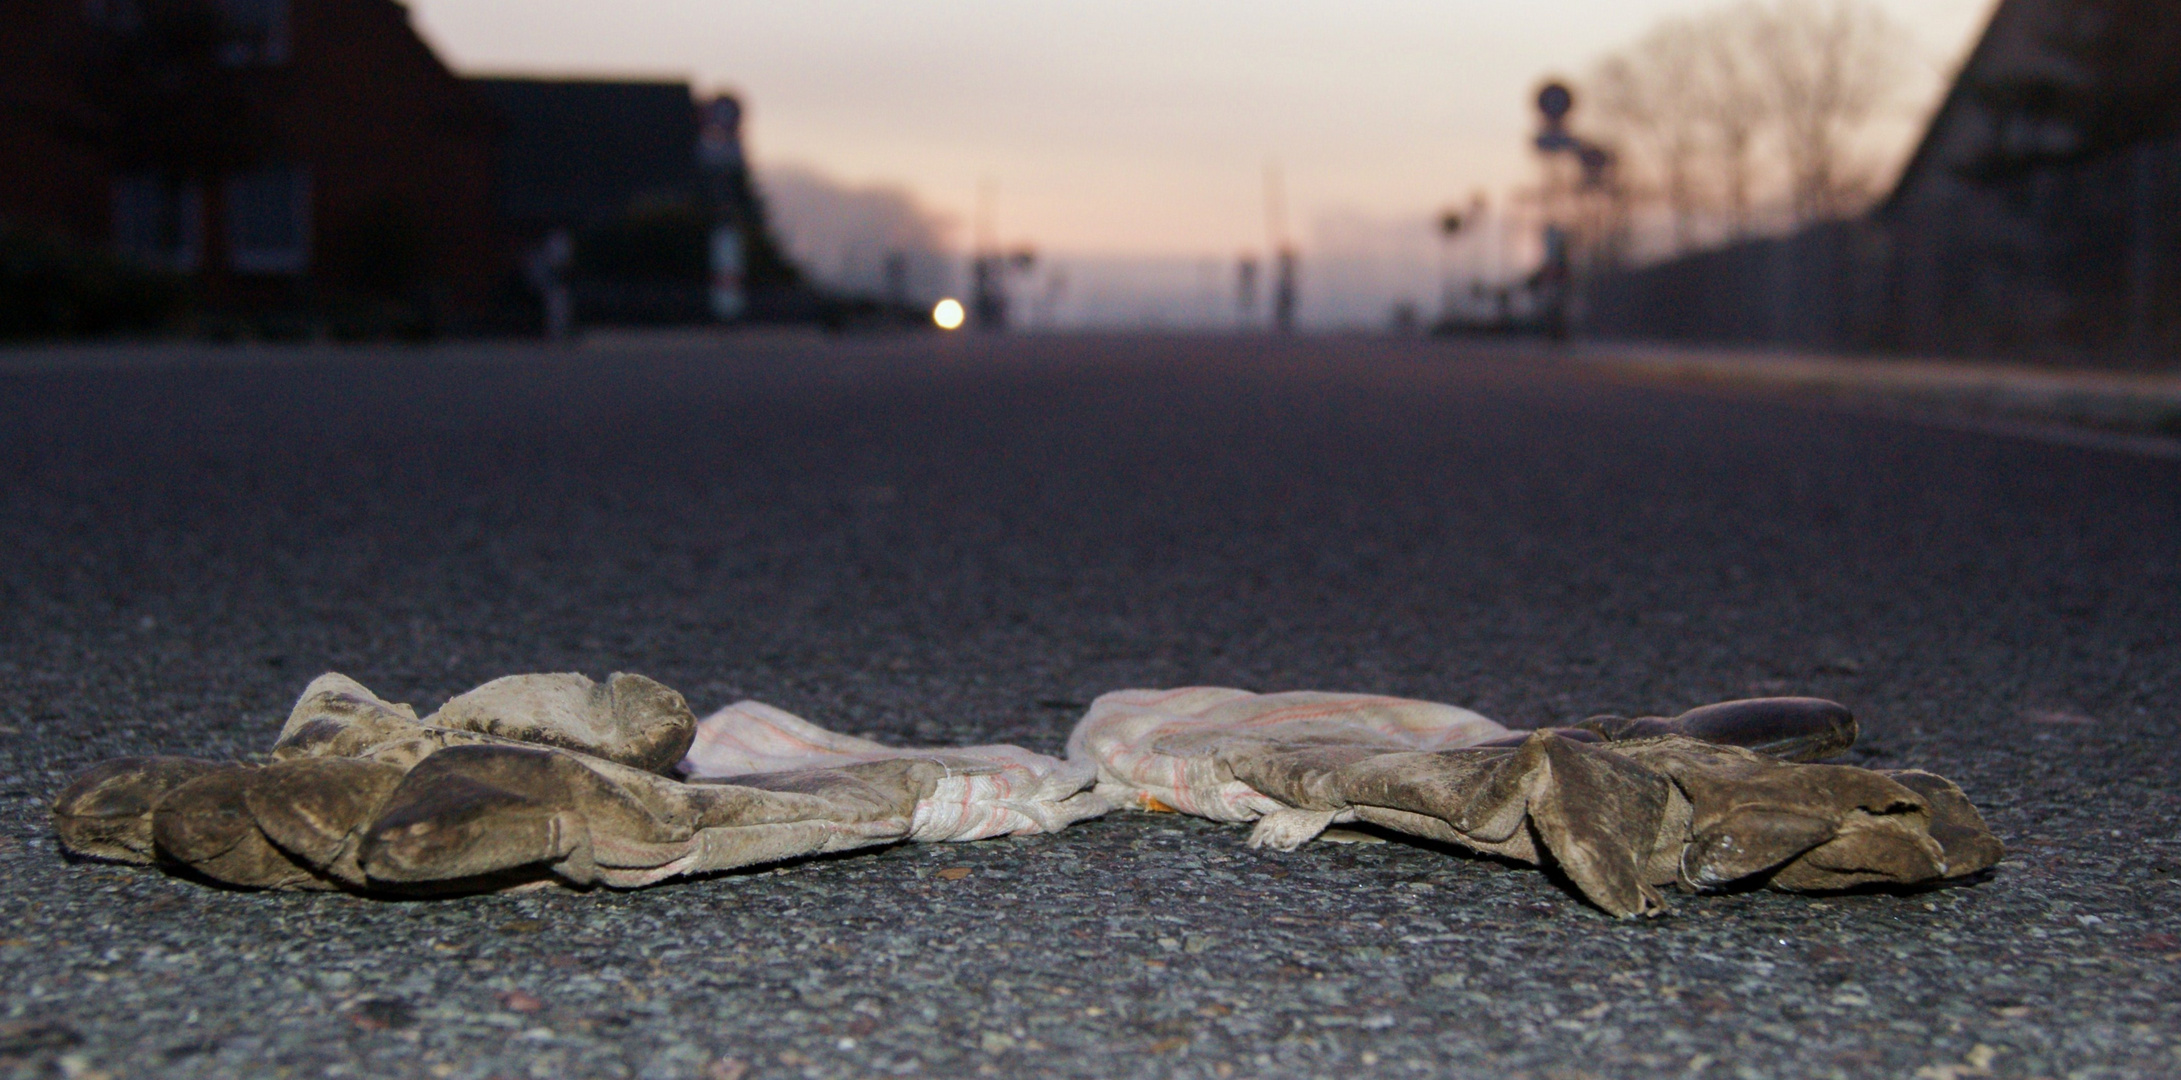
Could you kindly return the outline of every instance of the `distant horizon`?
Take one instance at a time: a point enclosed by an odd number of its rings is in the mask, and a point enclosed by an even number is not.
[[[936,0],[911,7],[870,0],[820,0],[786,7],[739,0],[636,0],[608,9],[578,0],[412,0],[416,26],[457,71],[484,76],[686,80],[700,93],[732,91],[745,103],[748,153],[759,166],[823,177],[853,200],[878,196],[910,208],[955,256],[969,247],[982,208],[1000,245],[1034,247],[1055,262],[1161,265],[1118,293],[1142,293],[1148,311],[1183,304],[1152,281],[1195,276],[1182,268],[1268,250],[1275,230],[1297,243],[1317,280],[1305,295],[1305,319],[1346,323],[1433,291],[1447,253],[1435,251],[1428,226],[1442,207],[1467,204],[1479,192],[1497,209],[1534,178],[1530,94],[1548,76],[1580,77],[1602,54],[1631,42],[1661,18],[1721,6],[1688,0],[1568,0],[1549,6],[1385,0],[1354,6],[1209,0],[1180,9],[1126,0],[1091,9],[1009,5],[1002,0]],[[1919,85],[1884,133],[1896,168],[1997,0],[1877,0],[1915,35]],[[807,234],[832,226],[814,210],[799,255],[823,263],[855,242]],[[1506,262],[1531,241],[1513,233],[1459,259]],[[1285,189],[1282,221],[1268,221],[1267,167]],[[1112,310],[1081,314],[1101,326],[1128,318]],[[1347,283],[1329,293],[1327,272]]]
[[[702,91],[733,91],[746,101],[753,159],[814,169],[848,185],[896,185],[956,224],[960,246],[977,211],[979,185],[997,184],[996,225],[1003,241],[1085,254],[1190,256],[1265,247],[1264,168],[1274,161],[1286,177],[1291,231],[1321,213],[1419,217],[1484,189],[1496,202],[1528,178],[1528,93],[1546,75],[1578,75],[1602,53],[1630,41],[1661,17],[1718,6],[1681,0],[1575,0],[1518,13],[1494,4],[1380,0],[1363,10],[1297,3],[1209,2],[1176,12],[1135,0],[1088,10],[1022,9],[993,0],[950,0],[900,8],[873,0],[826,0],[785,8],[746,1],[634,0],[608,10],[576,0],[412,0],[416,25],[458,70],[485,75],[686,80]],[[1881,5],[1916,34],[1930,99],[1981,26],[1993,0],[1882,0]]]

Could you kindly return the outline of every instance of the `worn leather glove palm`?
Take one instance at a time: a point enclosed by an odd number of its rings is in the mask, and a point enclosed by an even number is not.
[[[1599,717],[1570,728],[1514,733],[1473,712],[1425,702],[1360,695],[1301,693],[1262,695],[1217,688],[1118,692],[1099,697],[1070,740],[1070,756],[1098,762],[1098,791],[1111,802],[1256,823],[1250,844],[1292,850],[1335,823],[1359,821],[1532,864],[1555,863],[1586,898],[1609,913],[1626,917],[1663,911],[1662,884],[1701,890],[1756,882],[1783,889],[1822,890],[1878,883],[1917,884],[1961,877],[1993,866],[2003,851],[1959,788],[1933,774],[1796,763],[1839,753],[1852,745],[1857,729],[1845,708],[1815,699],[1762,699],[1709,706],[1673,719]]]
[[[699,723],[677,693],[642,676],[615,674],[604,685],[570,674],[513,676],[486,683],[420,721],[408,706],[384,702],[344,675],[328,674],[310,683],[263,766],[167,757],[110,760],[77,777],[54,801],[55,828],[65,846],[79,854],[186,869],[223,883],[247,887],[395,891],[475,890],[555,880],[578,885],[639,886],[678,876],[907,839],[958,839],[1055,829],[1106,808],[1087,792],[1092,772],[1008,746],[937,752],[893,749],[831,733],[756,703],[743,703]],[[685,783],[674,774],[694,744],[702,751],[692,762],[716,779]]]

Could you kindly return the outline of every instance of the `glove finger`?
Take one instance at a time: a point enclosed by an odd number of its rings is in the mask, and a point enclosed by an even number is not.
[[[1832,837],[1783,865],[1767,879],[1769,886],[1790,891],[1822,891],[1885,883],[1915,884],[1939,880],[1947,874],[1943,848],[1924,830],[1929,818],[1920,813],[1873,815],[1857,813],[1841,824]]]
[[[1929,834],[1942,848],[1946,877],[1955,878],[1979,872],[1997,864],[2005,855],[2005,846],[1990,830],[1964,792],[1952,782],[1940,776],[1919,770],[1887,770],[1881,774],[1924,797],[1930,808]]]
[[[1669,780],[1607,750],[1540,733],[1525,747],[1538,746],[1546,768],[1528,803],[1532,823],[1556,863],[1589,901],[1619,917],[1660,914],[1664,909],[1664,900],[1646,878],[1654,848],[1658,845],[1670,805]]]
[[[1690,845],[1683,858],[1685,883],[1704,889],[1783,869],[1808,855],[1824,851],[1809,867],[1854,867],[1869,880],[1912,882],[1931,879],[1942,864],[1938,849],[1921,830],[1928,819],[1925,801],[1914,792],[1875,773],[1852,767],[1774,762],[1748,751],[1709,747],[1702,764],[1689,757],[1673,776],[1693,806]]]
[[[1789,761],[1815,761],[1841,754],[1854,745],[1859,730],[1852,713],[1843,706],[1823,699],[1782,697],[1730,701],[1699,707],[1674,718],[1595,716],[1578,723],[1574,729],[1589,732],[1614,743],[1679,734],[1713,744],[1740,747]]]
[[[237,886],[274,889],[295,888],[332,888],[332,884],[285,854],[261,832],[247,804],[246,792],[258,769],[247,765],[220,765],[169,791],[155,806],[152,817],[154,846],[159,855],[215,880]]]
[[[637,885],[681,874],[722,869],[900,839],[909,833],[914,807],[947,770],[941,763],[900,759],[843,767],[736,778],[734,783],[685,784],[624,766],[545,748],[484,745],[443,749],[413,768],[386,800],[359,845],[360,865],[371,881],[400,885],[480,879],[535,867],[577,884]]]
[[[325,757],[279,762],[258,771],[244,787],[244,802],[258,829],[281,850],[318,872],[355,887],[367,884],[356,855],[364,829],[376,818],[378,809],[401,782],[405,771],[395,766],[358,758]]]
[[[698,722],[680,694],[644,676],[617,672],[601,685],[578,673],[513,675],[496,679],[450,700],[426,722],[442,727],[491,735],[526,743],[570,749],[649,772],[668,773],[684,757],[694,739]]]
[[[56,796],[52,808],[54,830],[65,848],[78,854],[133,863],[151,863],[155,857],[151,812],[158,801],[175,788],[209,772],[227,767],[221,763],[191,758],[155,756],[122,758],[105,761],[79,774]]]
[[[1699,889],[1721,887],[1777,867],[1832,840],[1838,832],[1837,824],[1828,816],[1813,816],[1782,808],[1745,808],[1712,822],[1706,831],[1691,838],[1682,851],[1677,869],[1680,882]]]
[[[1953,863],[1939,837],[1947,836],[1961,851],[1962,874],[1995,862],[1999,848],[1959,790],[1938,777],[1915,773],[1913,787],[1887,775],[1848,766],[1783,763],[1746,750],[1673,737],[1617,745],[1615,750],[1668,775],[1691,805],[1688,842],[1681,859],[1681,881],[1695,887],[1714,887],[1760,875],[1781,889],[1831,889],[1880,882],[1915,884],[1954,875]],[[1944,809],[1922,789],[1938,793]]]
[[[1664,902],[1648,879],[1655,849],[1670,835],[1678,839],[1678,818],[1670,829],[1671,789],[1665,777],[1593,745],[1549,731],[1531,732],[1516,749],[1470,748],[1428,753],[1370,754],[1334,767],[1325,776],[1282,764],[1281,757],[1323,765],[1337,759],[1320,747],[1287,755],[1266,753],[1263,761],[1235,762],[1237,778],[1253,785],[1290,776],[1323,807],[1352,806],[1357,817],[1404,832],[1532,862],[1549,856],[1588,901],[1617,916],[1655,914]]]
[[[554,864],[578,855],[575,866],[552,868],[578,882],[590,881],[588,847],[579,807],[591,793],[574,791],[556,753],[540,748],[480,745],[450,747],[433,754],[408,771],[363,832],[358,852],[360,870],[374,883],[408,885],[486,877],[537,864]]]
[[[337,673],[325,673],[312,680],[294,706],[270,754],[274,761],[326,756],[357,756],[386,743],[414,736],[423,730],[411,706],[383,701],[354,680]]]
[[[1810,762],[1840,755],[1853,746],[1860,731],[1851,710],[1829,700],[1805,697],[1779,697],[1731,701],[1704,706],[1684,713],[1668,722],[1675,733],[1715,744],[1741,747],[1787,761]]]

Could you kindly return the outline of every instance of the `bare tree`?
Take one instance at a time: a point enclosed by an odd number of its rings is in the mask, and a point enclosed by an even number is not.
[[[1620,134],[1655,178],[1657,188],[1671,216],[1674,250],[1685,250],[1695,245],[1697,221],[1705,208],[1706,193],[1700,187],[1698,175],[1704,165],[1705,138],[1700,111],[1691,99],[1691,84],[1680,76],[1696,42],[1687,19],[1671,19],[1654,28],[1636,48],[1609,56],[1599,63],[1586,83],[1605,125]]]
[[[1871,177],[1856,170],[1851,149],[1853,135],[1895,97],[1909,73],[1907,33],[1882,11],[1862,0],[1776,0],[1753,25],[1750,44],[1763,74],[1761,88],[1768,97],[1788,173],[1790,206],[1796,223],[1842,216],[1856,211],[1871,192]]]
[[[1771,101],[1759,89],[1763,74],[1752,46],[1761,33],[1767,10],[1753,2],[1711,12],[1696,21],[1695,63],[1688,76],[1697,89],[1698,108],[1714,139],[1716,160],[1723,187],[1723,199],[1729,239],[1739,239],[1751,233],[1757,196],[1757,153],[1760,141],[1773,119]]]
[[[1739,4],[1661,21],[1635,43],[1600,60],[1587,83],[1601,121],[1634,150],[1642,171],[1651,175],[1671,218],[1674,250],[1687,250],[1707,231],[1737,240],[1753,231],[1759,203],[1784,202],[1795,224],[1853,212],[1870,187],[1869,174],[1853,161],[1857,135],[1896,95],[1908,72],[1906,35],[1866,0],[1748,0]],[[1770,153],[1782,167],[1767,168]]]
[[[1603,59],[1594,70],[1589,86],[1605,120],[1639,148],[1673,216],[1676,250],[1694,246],[1700,220],[1722,217],[1729,237],[1746,235],[1752,223],[1758,171],[1756,153],[1770,120],[1770,100],[1761,88],[1753,46],[1760,8],[1746,4],[1696,15],[1664,19],[1632,45]]]

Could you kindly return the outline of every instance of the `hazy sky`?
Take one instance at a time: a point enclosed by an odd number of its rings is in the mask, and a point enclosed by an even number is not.
[[[1663,15],[1714,6],[1701,0],[1343,0],[1104,0],[1074,3],[983,0],[410,0],[420,28],[459,70],[676,77],[740,92],[749,108],[748,140],[759,161],[806,164],[850,183],[893,182],[967,226],[984,180],[996,183],[998,232],[1052,251],[1170,256],[1229,253],[1265,243],[1265,163],[1277,160],[1285,177],[1291,230],[1300,237],[1328,214],[1390,219],[1428,213],[1479,188],[1499,193],[1530,176],[1528,95],[1543,74],[1582,71],[1598,55],[1632,39]],[[1994,0],[1884,0],[1883,5],[1915,34],[1932,89],[1973,37]]]

